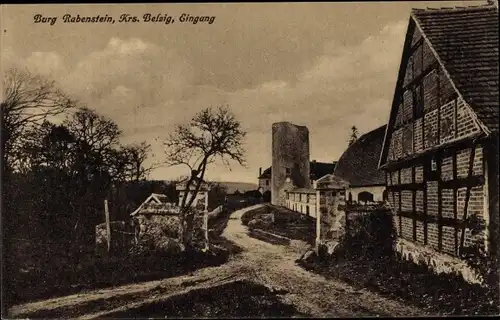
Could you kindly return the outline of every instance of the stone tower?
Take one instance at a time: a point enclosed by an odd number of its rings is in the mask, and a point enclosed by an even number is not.
[[[272,159],[271,182],[271,203],[277,205],[285,205],[286,197],[286,191],[295,188],[306,188],[310,187],[310,164],[309,159],[310,155],[309,144],[309,132],[307,126],[300,126],[287,122],[280,122],[272,124]]]

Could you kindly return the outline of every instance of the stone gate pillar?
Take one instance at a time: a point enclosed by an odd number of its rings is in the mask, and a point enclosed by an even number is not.
[[[317,243],[322,244],[330,240],[337,240],[341,238],[345,231],[345,212],[342,207],[345,203],[345,191],[348,187],[348,183],[336,177],[332,173],[319,179],[316,184],[318,209],[318,216],[322,218],[317,218]],[[321,233],[320,219],[327,228]],[[324,203],[324,209],[321,211],[321,204]],[[321,192],[324,195],[322,200],[320,196]]]

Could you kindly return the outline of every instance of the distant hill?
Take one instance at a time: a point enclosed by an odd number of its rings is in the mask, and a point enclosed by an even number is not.
[[[239,182],[221,182],[219,181],[215,183],[217,183],[221,184],[227,188],[227,193],[231,194],[235,192],[237,190],[242,193],[247,192],[245,191],[257,190],[258,188],[258,184]]]

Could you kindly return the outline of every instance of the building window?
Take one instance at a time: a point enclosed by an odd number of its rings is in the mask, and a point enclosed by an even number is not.
[[[427,162],[426,166],[426,180],[429,181],[435,181],[439,180],[439,169],[440,161],[441,160],[434,156]]]
[[[431,161],[431,172],[436,172],[437,170],[437,163],[435,158],[432,158]]]
[[[291,168],[285,168],[286,174],[291,174]]]
[[[265,182],[266,186],[269,186],[270,182],[271,181],[267,180]]]

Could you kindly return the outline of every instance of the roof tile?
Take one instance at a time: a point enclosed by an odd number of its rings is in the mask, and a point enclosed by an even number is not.
[[[335,168],[334,175],[346,181],[352,186],[360,186],[381,185],[385,184],[385,177],[384,172],[378,169],[378,162],[385,134],[386,125],[385,125],[365,134],[356,140],[342,155]]]
[[[497,131],[499,126],[498,83],[498,8],[494,6],[480,6],[478,7],[452,8],[444,8],[428,10],[413,10],[412,14],[445,66],[457,88],[467,102],[476,112],[480,120],[492,131]]]

